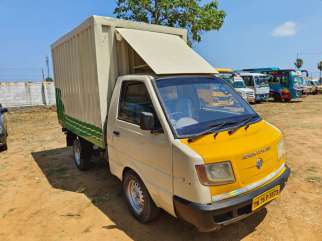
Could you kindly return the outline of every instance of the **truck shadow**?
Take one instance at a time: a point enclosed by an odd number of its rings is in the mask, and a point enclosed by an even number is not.
[[[269,100],[265,102],[260,102],[263,103],[275,103],[288,105],[293,104],[302,103],[304,101],[303,98],[300,98],[300,99],[288,101],[279,101]]]
[[[177,240],[208,240],[240,240],[255,230],[265,217],[268,212],[264,209],[242,221],[238,223],[228,226],[217,232],[209,233],[200,233],[192,226],[165,213],[162,213],[159,219],[147,225],[140,224],[131,216],[122,197],[120,181],[107,172],[104,162],[96,160],[95,164],[92,169],[86,172],[79,172],[74,165],[73,160],[72,151],[68,148],[56,149],[32,153],[33,158],[53,188],[73,192],[82,193],[86,195],[91,202],[109,218],[113,221],[114,225],[108,225],[101,227],[106,230],[117,229],[122,230],[132,239],[137,241],[140,240],[146,241]]]

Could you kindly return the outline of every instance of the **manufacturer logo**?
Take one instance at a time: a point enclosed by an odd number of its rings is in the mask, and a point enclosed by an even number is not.
[[[270,147],[265,147],[267,148],[263,148],[256,151],[252,153],[246,154],[241,158],[243,159],[248,159],[253,157],[264,153],[270,150],[272,148]]]
[[[260,157],[258,160],[257,158],[256,165],[257,169],[261,169],[263,165],[263,161]]]

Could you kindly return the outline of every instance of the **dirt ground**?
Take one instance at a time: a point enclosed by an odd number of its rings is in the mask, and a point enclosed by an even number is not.
[[[264,118],[278,127],[284,132],[287,151],[288,163],[292,170],[292,174],[286,188],[279,199],[273,202],[260,212],[236,224],[223,228],[220,232],[201,234],[187,224],[163,213],[158,220],[148,225],[142,225],[131,217],[121,196],[120,185],[117,179],[108,174],[103,163],[98,162],[93,169],[84,173],[78,171],[73,163],[71,149],[65,147],[65,140],[53,109],[35,108],[13,110],[8,114],[9,136],[8,142],[9,150],[0,154],[0,240],[25,241],[101,240],[112,241],[116,240],[153,241],[173,241],[256,240],[322,240],[322,96],[309,96],[298,102],[286,103],[266,103],[253,106]]]

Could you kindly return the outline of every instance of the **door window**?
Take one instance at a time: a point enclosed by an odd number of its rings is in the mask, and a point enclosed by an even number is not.
[[[254,86],[253,80],[252,76],[242,76],[243,79],[246,86]]]
[[[119,106],[118,119],[138,125],[140,124],[140,118],[141,112],[150,112],[154,114],[156,119],[155,111],[152,103],[145,85],[143,82],[135,81],[127,81],[122,83],[122,86]]]

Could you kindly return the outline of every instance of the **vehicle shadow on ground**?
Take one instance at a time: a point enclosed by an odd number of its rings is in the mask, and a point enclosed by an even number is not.
[[[72,152],[70,148],[56,149],[32,153],[33,158],[42,171],[45,176],[52,187],[58,189],[85,194],[92,203],[104,213],[107,217],[113,221],[114,225],[108,225],[101,227],[104,229],[118,229],[123,231],[132,239],[138,241],[184,240],[196,240],[200,241],[205,240],[231,240],[229,241],[239,240],[253,232],[265,217],[267,213],[266,209],[263,209],[257,213],[238,223],[225,227],[220,231],[209,233],[200,233],[192,226],[165,213],[161,213],[160,218],[150,224],[144,225],[139,223],[131,216],[123,199],[121,192],[121,186],[118,179],[109,174],[103,161],[95,161],[93,168],[86,172],[79,172],[74,165],[73,160]]]
[[[265,102],[260,102],[263,103],[276,103],[290,105],[288,104],[293,104],[302,103],[303,101],[303,99],[296,99],[298,100],[284,101],[279,101],[269,100]]]

